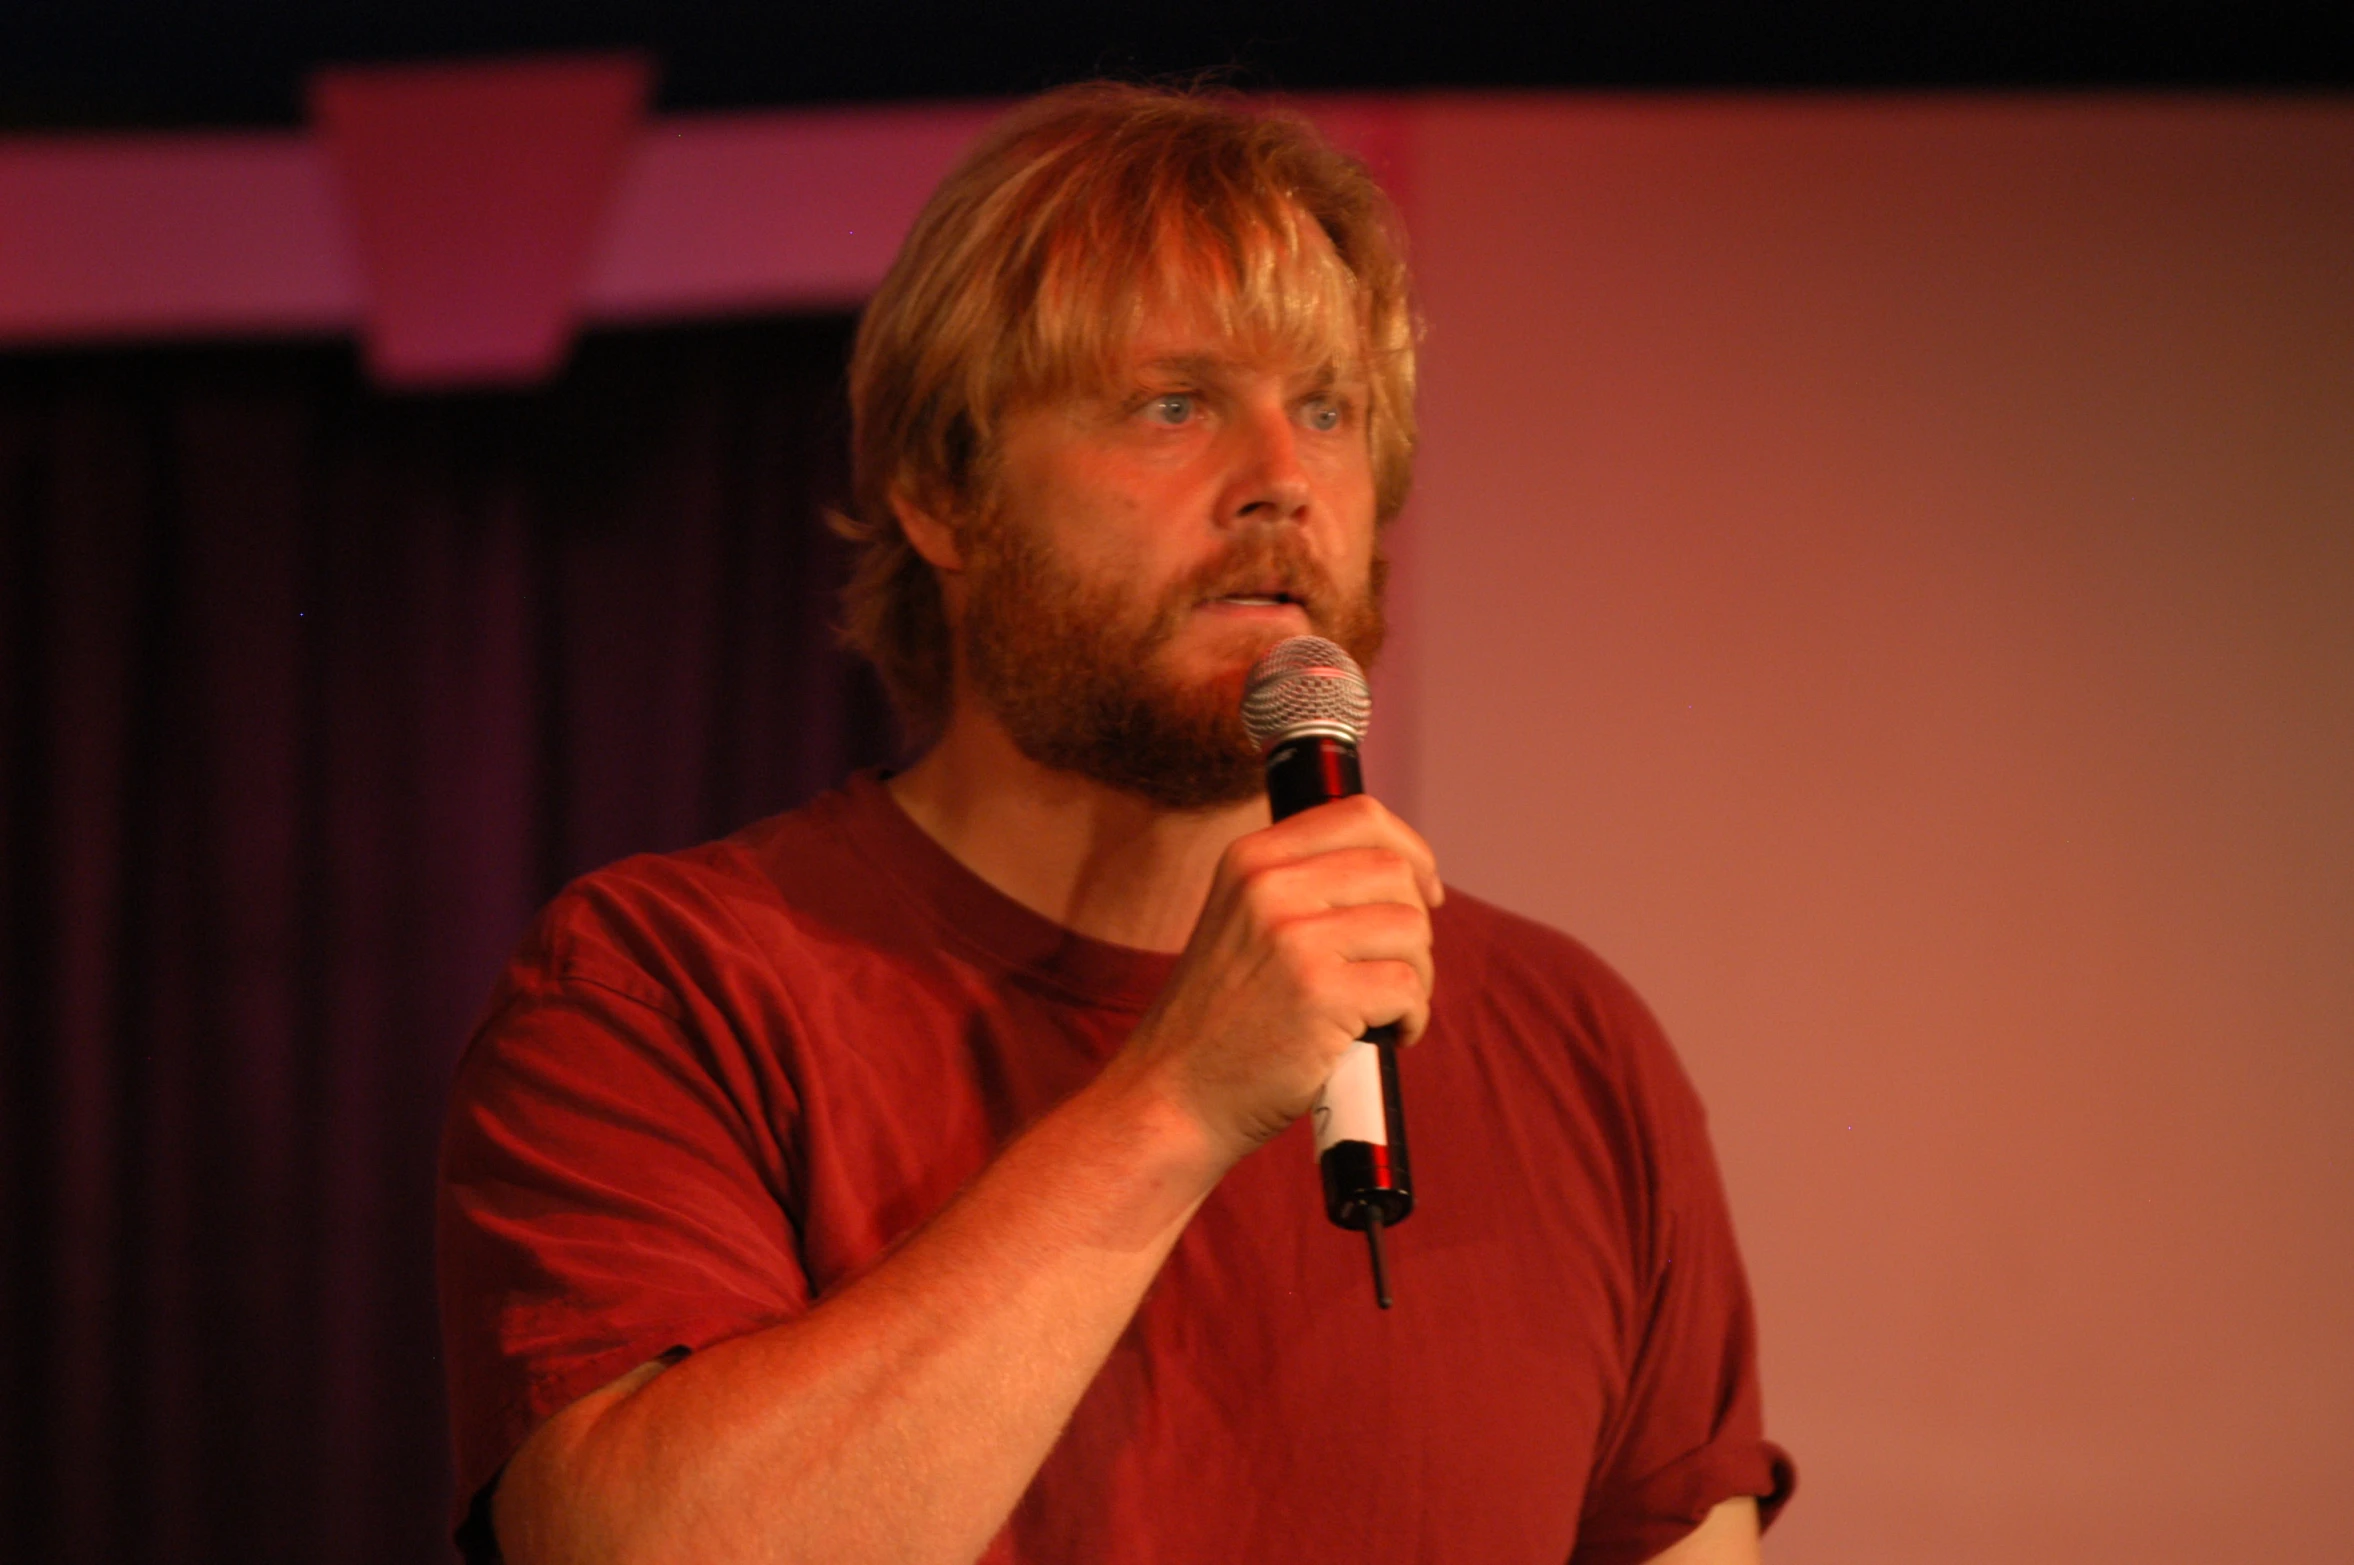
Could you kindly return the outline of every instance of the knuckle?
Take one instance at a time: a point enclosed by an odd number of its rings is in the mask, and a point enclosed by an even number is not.
[[[1287,968],[1297,971],[1311,966],[1320,949],[1312,927],[1303,920],[1285,920],[1272,923],[1265,934],[1268,944]]]
[[[1268,861],[1268,850],[1263,833],[1250,833],[1236,839],[1228,845],[1223,856],[1224,867],[1235,879],[1246,879],[1261,870]]]
[[[1238,895],[1248,910],[1262,921],[1272,921],[1294,901],[1298,878],[1294,865],[1276,864],[1255,869],[1238,884]]]

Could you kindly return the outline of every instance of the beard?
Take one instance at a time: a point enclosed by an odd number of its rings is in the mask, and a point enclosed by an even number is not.
[[[1385,636],[1382,595],[1388,564],[1377,543],[1365,587],[1355,595],[1342,593],[1287,528],[1255,530],[1149,603],[1137,602],[1113,585],[1086,583],[1032,532],[1000,515],[989,518],[972,539],[961,637],[964,668],[1021,753],[1039,765],[1080,775],[1170,810],[1207,810],[1239,803],[1264,791],[1263,761],[1241,722],[1240,704],[1250,665],[1281,636],[1265,629],[1232,626],[1233,655],[1219,674],[1201,684],[1183,684],[1160,665],[1164,651],[1204,601],[1278,582],[1306,610],[1312,631],[1338,643],[1369,668]]]

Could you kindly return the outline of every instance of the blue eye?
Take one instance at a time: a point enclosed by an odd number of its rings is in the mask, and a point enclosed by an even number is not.
[[[1172,393],[1155,397],[1146,407],[1146,414],[1153,422],[1166,425],[1178,425],[1187,422],[1195,413],[1195,399],[1190,393]]]
[[[1320,432],[1330,432],[1339,428],[1345,420],[1345,410],[1342,404],[1333,398],[1319,397],[1308,402],[1303,411],[1303,421],[1313,430]]]

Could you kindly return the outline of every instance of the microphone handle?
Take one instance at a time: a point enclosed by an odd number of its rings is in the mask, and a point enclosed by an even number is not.
[[[1380,1303],[1389,1306],[1385,1277],[1380,1270],[1379,1233],[1410,1216],[1414,1203],[1396,1056],[1396,1025],[1374,1026],[1337,1066],[1314,1110],[1320,1168],[1328,1218],[1338,1226],[1367,1232],[1375,1253]],[[1363,792],[1359,759],[1355,746],[1332,735],[1309,735],[1281,742],[1267,752],[1266,773],[1272,814],[1277,821],[1317,805]]]

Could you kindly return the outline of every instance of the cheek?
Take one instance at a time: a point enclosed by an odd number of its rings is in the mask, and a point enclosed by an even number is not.
[[[1353,439],[1345,439],[1327,444],[1312,465],[1321,487],[1331,496],[1336,507],[1361,506],[1370,514],[1376,489],[1376,476],[1370,448]]]
[[[1340,547],[1342,556],[1359,566],[1370,560],[1376,545],[1375,515],[1377,502],[1376,482],[1369,461],[1357,459],[1334,461],[1323,489],[1328,500],[1327,513],[1336,531],[1345,540]]]
[[[1084,565],[1104,563],[1125,551],[1149,510],[1140,487],[1101,462],[1067,459],[1048,473],[1038,474],[1016,499],[1022,508],[1012,514],[1016,520],[1031,526],[1065,558]]]

